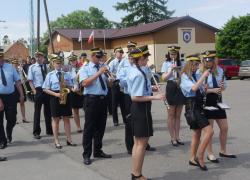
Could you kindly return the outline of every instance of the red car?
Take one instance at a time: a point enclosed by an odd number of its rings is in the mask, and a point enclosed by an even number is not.
[[[239,65],[237,65],[236,60],[230,59],[218,59],[218,65],[225,71],[225,75],[227,79],[231,79],[233,77],[238,77],[239,71]]]

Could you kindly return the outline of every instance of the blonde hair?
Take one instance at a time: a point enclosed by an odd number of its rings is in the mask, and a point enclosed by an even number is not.
[[[192,72],[193,74],[192,69],[193,65],[193,61],[187,61],[184,66],[181,72],[181,75],[185,73],[189,78],[190,79],[192,79]]]

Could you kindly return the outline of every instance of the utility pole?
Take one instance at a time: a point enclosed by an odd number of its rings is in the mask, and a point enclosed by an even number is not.
[[[47,5],[46,0],[44,0],[44,5],[46,17],[47,25],[49,34],[49,38],[52,50],[53,55],[55,53],[54,46],[52,40],[51,30],[49,22],[49,18]]]
[[[40,46],[40,0],[37,0],[37,49],[39,52]]]
[[[29,23],[30,29],[30,36],[29,40],[30,44],[29,49],[31,58],[32,57],[34,57],[35,50],[34,35],[34,11],[33,0],[30,0],[29,4],[30,8],[29,11],[30,9],[30,19]]]

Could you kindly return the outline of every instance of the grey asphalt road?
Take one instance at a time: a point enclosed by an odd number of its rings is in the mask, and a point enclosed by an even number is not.
[[[0,174],[1,180],[43,180],[57,179],[92,180],[106,179],[115,180],[125,180],[130,179],[131,167],[131,157],[126,152],[124,141],[124,125],[113,127],[111,115],[109,116],[104,141],[103,151],[113,155],[112,159],[105,160],[99,159],[95,159],[92,165],[87,167],[82,164],[82,147],[81,145],[82,135],[77,133],[73,119],[71,120],[73,139],[78,145],[77,147],[67,147],[63,129],[63,122],[61,122],[61,142],[64,146],[62,150],[55,150],[52,137],[45,136],[44,121],[41,122],[43,139],[37,141],[32,138],[32,123],[28,124],[18,124],[15,128],[13,136],[13,143],[6,149],[0,151],[0,156],[7,156],[9,161],[0,163]],[[225,159],[220,159],[220,164],[212,164],[207,162],[209,172],[202,172],[197,168],[188,166],[188,162],[191,133],[183,116],[181,126],[181,139],[185,142],[185,146],[177,147],[173,147],[170,143],[170,139],[166,125],[166,111],[163,102],[154,102],[152,108],[152,112],[154,123],[154,135],[150,140],[150,144],[158,149],[156,152],[147,152],[143,169],[143,174],[156,180],[184,180],[194,180],[198,179],[207,180],[250,180],[250,117],[250,80],[230,80],[228,83],[228,90],[223,94],[224,101],[233,108],[227,112],[230,127],[228,141],[228,151],[237,154],[238,158],[233,160]],[[214,150],[217,155],[219,151],[218,128],[215,126],[214,145]],[[31,103],[27,103],[27,118],[32,121],[33,111],[33,107]],[[84,113],[81,111],[81,122],[83,127],[84,121]],[[21,121],[19,113],[18,120]],[[122,121],[120,115],[120,122]]]

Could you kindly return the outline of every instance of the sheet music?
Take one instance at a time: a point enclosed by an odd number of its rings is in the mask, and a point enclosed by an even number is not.
[[[230,109],[230,108],[227,104],[223,103],[217,103],[218,106],[222,109]]]
[[[218,110],[218,108],[211,106],[207,106],[203,108],[205,109],[203,110],[215,111],[213,110]]]

